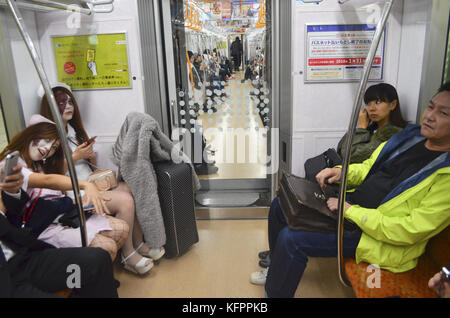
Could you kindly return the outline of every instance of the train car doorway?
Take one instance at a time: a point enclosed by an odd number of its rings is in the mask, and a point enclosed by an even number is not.
[[[273,129],[273,117],[271,71],[271,54],[270,1],[260,0],[231,1],[226,0],[173,0],[162,4],[164,27],[164,39],[166,56],[172,135],[172,140],[178,140],[192,160],[201,181],[202,189],[196,196],[197,207],[261,207],[269,205],[271,198],[271,187],[275,161],[270,158],[272,141],[278,139]]]

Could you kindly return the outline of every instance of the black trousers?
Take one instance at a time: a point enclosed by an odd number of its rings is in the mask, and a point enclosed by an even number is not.
[[[234,55],[232,56],[234,63],[234,69],[235,71],[239,71],[240,66],[241,62],[241,58],[240,55]]]
[[[97,297],[102,298],[117,298],[118,296],[113,277],[113,268],[110,256],[107,252],[99,248],[71,248],[49,249],[42,251],[32,253],[30,258],[16,271],[17,275],[13,275],[12,280],[16,282],[13,288],[12,297],[17,298],[37,298],[57,297],[54,293],[74,286],[72,284],[79,282],[79,288],[74,288],[74,294],[80,297],[93,298]],[[74,275],[79,274],[79,280],[74,279]],[[16,280],[17,277],[19,274],[21,279]]]

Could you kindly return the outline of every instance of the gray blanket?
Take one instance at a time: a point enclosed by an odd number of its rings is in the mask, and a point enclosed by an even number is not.
[[[172,160],[175,162],[186,162],[191,163],[189,159],[183,152],[177,151],[172,142],[161,130],[159,124],[150,115],[141,113],[132,112],[128,114],[124,123],[121,128],[120,133],[112,150],[112,161],[120,167],[120,174],[131,190],[135,201],[136,215],[142,228],[145,240],[150,248],[157,248],[165,245],[166,238],[164,225],[157,190],[157,181],[152,162]],[[193,185],[195,190],[200,189],[200,184],[197,175],[192,167],[193,175]]]

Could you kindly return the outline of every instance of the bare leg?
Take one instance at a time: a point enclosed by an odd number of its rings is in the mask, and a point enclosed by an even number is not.
[[[118,250],[116,242],[112,239],[108,237],[104,236],[100,234],[97,234],[91,242],[89,246],[90,247],[98,247],[106,250],[110,255],[113,262],[115,258]]]
[[[137,247],[141,245],[141,244],[144,240],[142,229],[137,219],[137,217],[134,217],[134,224],[132,232],[132,242],[134,247]],[[128,193],[132,196],[131,190],[125,182],[120,182],[116,190],[122,191]],[[147,246],[149,245],[143,244],[138,250],[139,253],[146,255],[147,258],[148,256],[150,251],[150,247]],[[157,254],[156,249],[158,248],[152,248],[154,254]],[[158,250],[162,251],[164,249],[161,245]]]
[[[134,246],[140,246],[143,241],[143,235],[141,227],[139,223],[135,217],[135,219],[134,230],[132,234],[133,242]],[[140,253],[147,256],[150,252],[150,248],[145,244],[143,244],[138,250]],[[164,247],[160,247],[159,250],[162,251]],[[152,252],[155,253],[156,255],[156,252]]]
[[[123,245],[129,235],[129,228],[128,224],[124,221],[120,219],[109,216],[107,216],[107,218],[112,229],[112,231],[103,231],[99,233],[102,235],[108,237],[114,240],[116,244],[118,249],[120,249]]]
[[[118,187],[115,189],[106,193],[106,195],[112,199],[106,203],[109,210],[114,216],[116,218],[125,221],[129,227],[129,231],[133,235],[128,235],[122,247],[122,253],[124,257],[126,257],[134,252],[135,249],[133,245],[133,238],[135,230],[136,230],[135,225],[137,222],[135,220],[135,209],[134,200],[128,187],[125,183],[119,183]],[[142,255],[136,253],[128,259],[127,263],[132,266],[138,263],[142,259]],[[146,265],[152,261],[150,260],[146,262]]]

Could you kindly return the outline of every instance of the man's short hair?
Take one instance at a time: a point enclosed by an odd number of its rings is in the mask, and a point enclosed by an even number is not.
[[[442,84],[438,91],[438,94],[445,91],[448,92],[450,92],[450,81],[445,82],[447,83]]]

